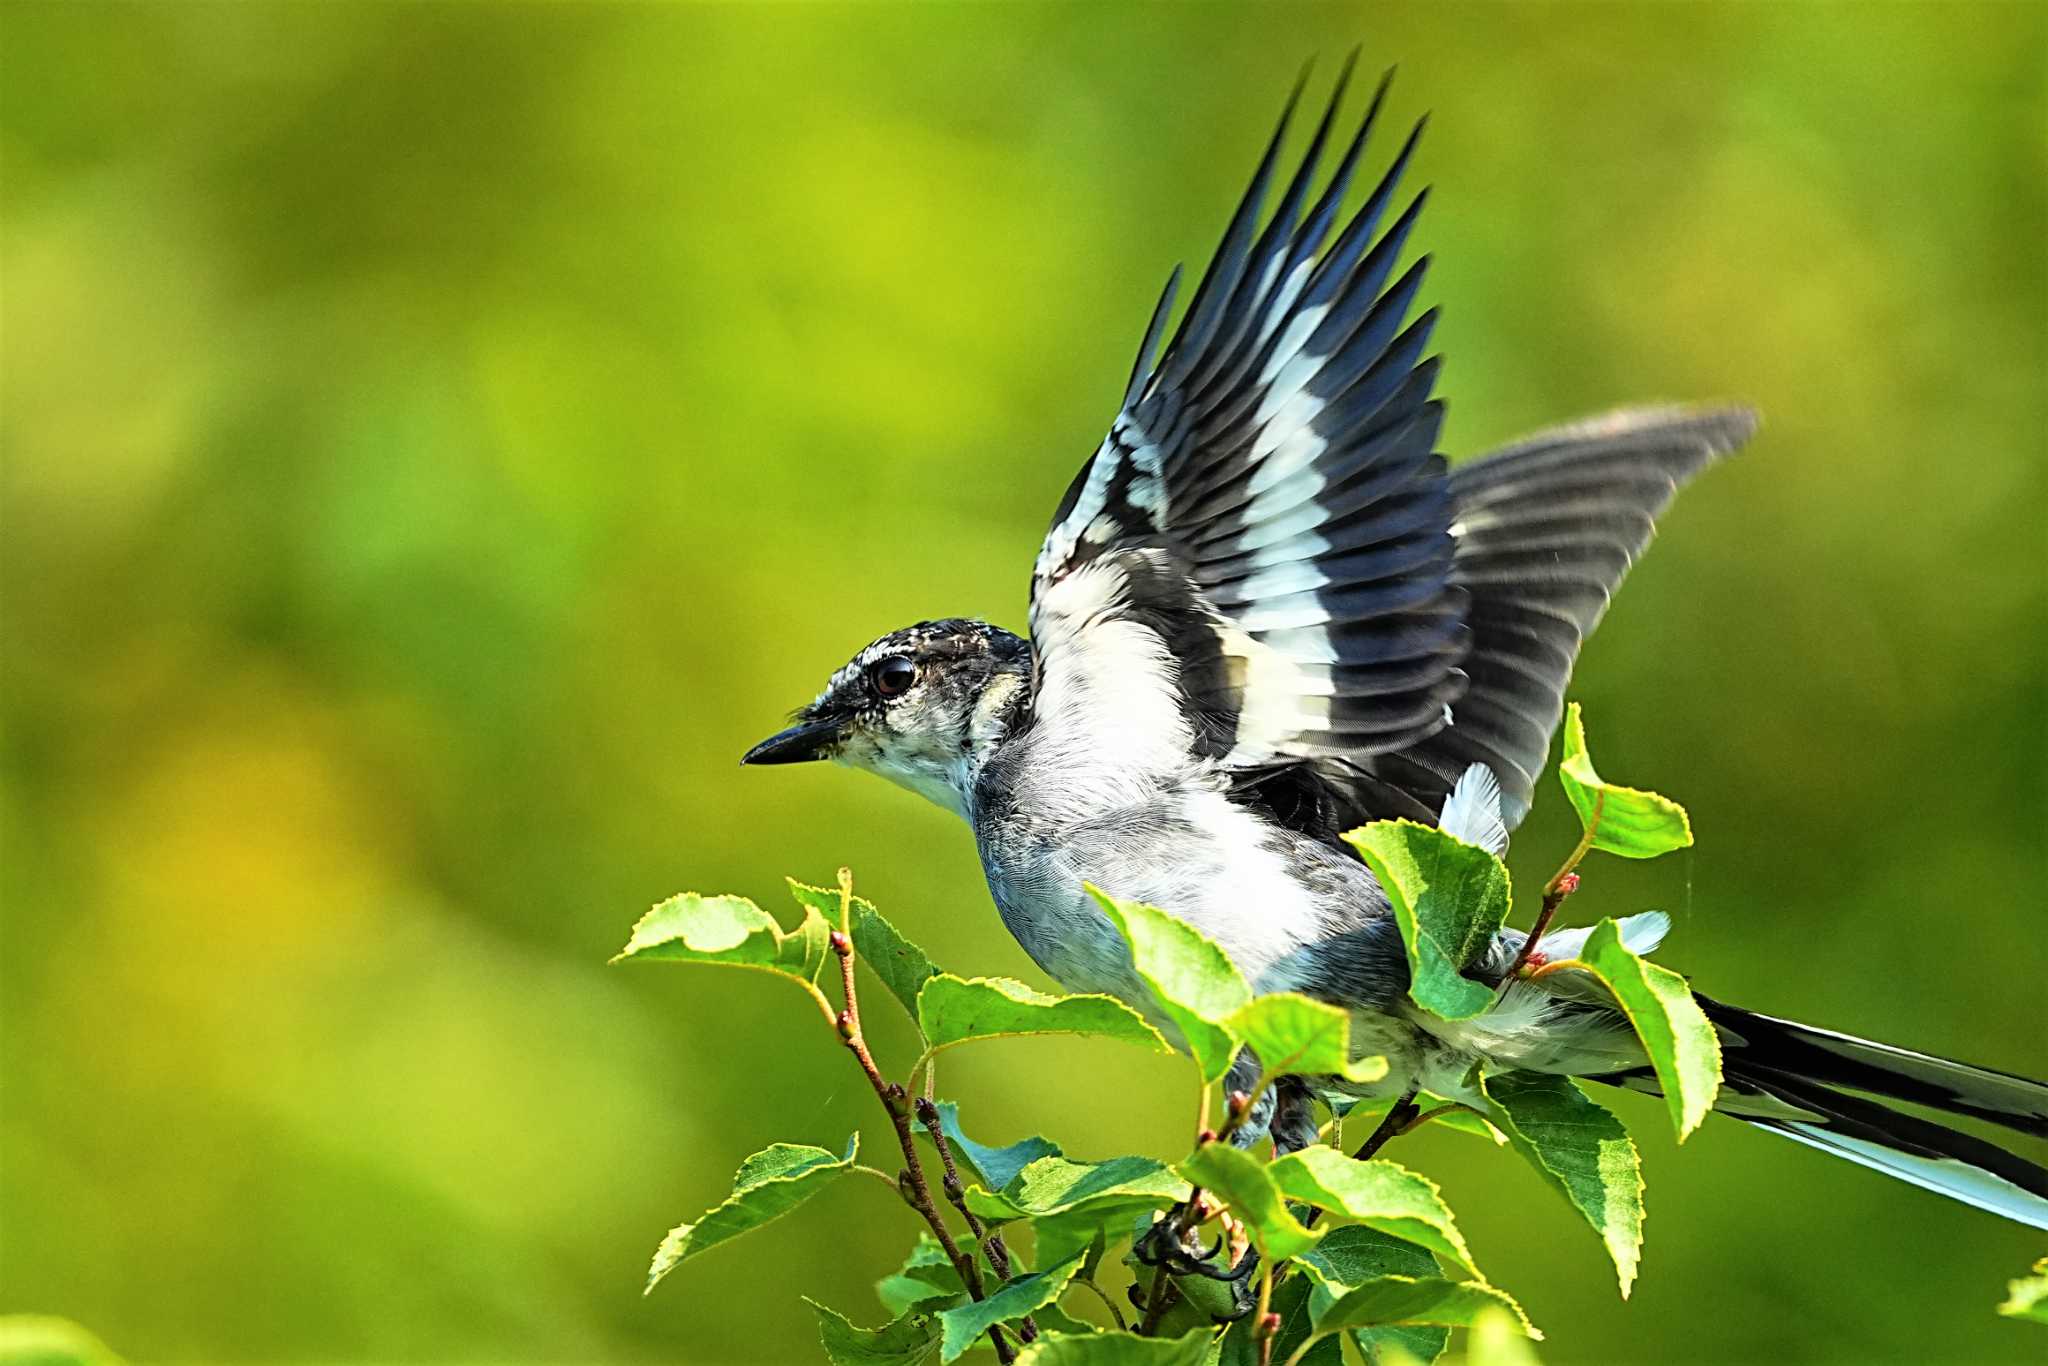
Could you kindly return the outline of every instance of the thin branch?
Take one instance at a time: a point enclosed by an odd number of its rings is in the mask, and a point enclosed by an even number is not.
[[[1127,1331],[1127,1323],[1112,1297],[1097,1284],[1094,1280],[1077,1276],[1069,1285],[1082,1285],[1094,1294],[1103,1304],[1110,1314],[1118,1331]]]
[[[1000,1231],[985,1227],[964,1201],[964,1190],[951,1149],[951,1144],[942,1127],[940,1113],[930,1097],[920,1097],[916,1102],[917,1117],[927,1131],[940,1157],[943,1167],[942,1188],[949,1201],[961,1214],[971,1234],[988,1259],[998,1278],[1005,1283],[1011,1278],[1011,1261]],[[1034,1320],[1028,1314],[1019,1321],[1018,1337],[1026,1344],[1036,1340],[1038,1330]]]
[[[978,1301],[986,1297],[976,1260],[962,1253],[932,1198],[910,1124],[911,1103],[905,1088],[882,1077],[865,1042],[860,1023],[851,926],[851,875],[841,868],[838,879],[841,898],[841,928],[831,934],[830,944],[840,961],[845,1007],[834,1020],[837,1033],[857,1061],[892,1122],[906,1165],[900,1190],[907,1186],[906,1199],[925,1220],[972,1298]],[[1001,1330],[992,1324],[987,1332],[1001,1366],[1014,1362],[1014,1352]]]
[[[1557,871],[1545,885],[1540,912],[1530,932],[1502,978],[1500,992],[1503,996],[1518,973],[1538,950],[1538,945],[1562,903],[1580,885],[1575,869],[1591,849],[1604,807],[1605,793],[1595,791],[1592,815],[1586,822],[1579,842]]]

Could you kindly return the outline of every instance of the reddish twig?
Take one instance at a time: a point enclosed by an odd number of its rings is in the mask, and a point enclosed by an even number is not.
[[[860,1023],[854,961],[855,953],[850,931],[851,877],[846,869],[839,873],[842,919],[841,928],[830,933],[830,945],[840,961],[845,1005],[835,1019],[836,1032],[855,1057],[895,1129],[906,1164],[898,1187],[907,1202],[923,1217],[972,1298],[978,1301],[987,1297],[976,1260],[962,1252],[934,1202],[916,1147],[910,1120],[912,1105],[906,1088],[883,1078],[866,1044]],[[999,1362],[1009,1366],[1015,1355],[1001,1329],[992,1325],[987,1332]]]

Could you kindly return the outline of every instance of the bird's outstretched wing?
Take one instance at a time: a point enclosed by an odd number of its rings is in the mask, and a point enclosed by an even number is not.
[[[1743,415],[1657,411],[1561,431],[1452,473],[1435,449],[1443,408],[1431,395],[1439,361],[1425,354],[1435,310],[1410,320],[1428,258],[1395,272],[1427,191],[1388,215],[1423,125],[1417,123],[1357,210],[1339,226],[1340,209],[1385,98],[1384,80],[1321,193],[1310,193],[1344,87],[1344,80],[1264,228],[1259,223],[1294,106],[1293,98],[1172,340],[1152,363],[1179,282],[1176,271],[1154,313],[1115,424],[1063,498],[1037,562],[1032,595],[1034,720],[1137,770],[1193,755],[1227,771],[1240,793],[1294,827],[1326,835],[1380,815],[1434,819],[1460,774],[1475,761],[1495,770],[1508,826],[1525,814],[1578,648],[1678,483],[1748,432]]]

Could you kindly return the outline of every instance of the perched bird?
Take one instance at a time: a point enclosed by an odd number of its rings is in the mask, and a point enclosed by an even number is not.
[[[1296,990],[1350,1010],[1357,1047],[1391,1061],[1383,1091],[1459,1095],[1473,1062],[1653,1086],[1628,1021],[1611,1004],[1575,998],[1551,979],[1516,982],[1487,1015],[1449,1023],[1412,1006],[1404,951],[1384,892],[1338,834],[1381,817],[1441,822],[1465,839],[1499,849],[1531,804],[1577,654],[1677,489],[1755,432],[1755,415],[1735,407],[1630,409],[1548,431],[1452,469],[1435,449],[1443,414],[1429,342],[1435,311],[1410,319],[1428,258],[1396,272],[1425,196],[1394,202],[1423,125],[1417,123],[1355,212],[1341,210],[1387,92],[1384,79],[1325,185],[1314,190],[1345,82],[1266,217],[1293,99],[1172,339],[1159,351],[1176,293],[1177,269],[1156,306],[1111,431],[1062,497],[1034,568],[1027,640],[979,620],[932,620],[889,633],[859,651],[787,728],[748,752],[749,765],[830,759],[887,777],[968,820],[1001,918],[1036,963],[1070,990],[1108,993],[1158,1015],[1121,939],[1083,884],[1172,911],[1224,947],[1257,991]],[[2048,1085],[1706,1002],[1725,1051],[1724,1111],[2034,1227],[2048,1227],[2048,1172],[1990,1143],[1883,1103],[1896,1100],[2048,1136]],[[1242,1135],[1294,1148],[1314,1139],[1310,1082],[1287,1084]],[[1468,973],[1498,983],[1523,939],[1507,930]],[[1629,927],[1640,952],[1662,935],[1654,917]]]

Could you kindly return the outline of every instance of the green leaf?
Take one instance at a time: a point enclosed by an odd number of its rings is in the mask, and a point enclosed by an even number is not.
[[[1679,1141],[1683,1141],[1712,1110],[1721,1080],[1721,1052],[1717,1033],[1700,1008],[1683,976],[1634,954],[1622,943],[1616,922],[1605,918],[1593,929],[1576,958],[1604,983],[1633,1025],[1658,1077]]]
[[[685,892],[656,905],[636,923],[625,947],[610,961],[683,961],[730,965],[772,972],[801,982],[823,1004],[815,983],[830,953],[828,924],[810,907],[795,930],[783,931],[775,919],[746,898],[734,896],[707,897]]]
[[[1507,1138],[1482,1115],[1466,1108],[1444,1109],[1450,1102],[1429,1092],[1418,1092],[1414,1100],[1421,1112],[1444,1111],[1434,1115],[1428,1122],[1430,1126],[1488,1139],[1497,1146],[1506,1144]],[[1346,1119],[1348,1125],[1355,1120],[1367,1133],[1371,1127],[1363,1124],[1366,1119],[1382,1118],[1395,1102],[1397,1097],[1380,1098],[1339,1108],[1334,1102],[1343,1098],[1332,1097],[1334,1111]]]
[[[918,1241],[900,1269],[876,1282],[877,1297],[891,1314],[901,1316],[912,1311],[928,1313],[937,1307],[947,1307],[954,1301],[965,1296],[965,1287],[952,1263],[936,1240],[928,1233],[920,1233]]]
[[[1131,1217],[1143,1211],[1168,1208],[1187,1194],[1187,1184],[1163,1163],[1137,1156],[1123,1156],[1100,1163],[1078,1163],[1054,1155],[1031,1162],[999,1193],[971,1187],[965,1194],[966,1204],[979,1216],[999,1223],[1026,1218],[1035,1219],[1087,1210],[1117,1211],[1120,1217]]]
[[[2048,1323],[2048,1256],[2035,1263],[2031,1275],[2009,1282],[2009,1296],[1997,1309],[2001,1315],[2044,1323]]]
[[[1271,1308],[1282,1320],[1270,1354],[1262,1353],[1256,1334],[1257,1316],[1248,1314],[1232,1322],[1223,1339],[1215,1366],[1261,1366],[1262,1358],[1269,1363],[1292,1363],[1294,1353],[1312,1331],[1309,1301],[1313,1285],[1306,1277],[1291,1276],[1280,1282],[1272,1293]],[[1332,1335],[1311,1346],[1294,1366],[1344,1366],[1342,1338]],[[1423,1330],[1391,1330],[1433,1332],[1445,1337],[1443,1330],[1427,1329]]]
[[[1000,1148],[987,1147],[974,1141],[964,1134],[959,1124],[957,1103],[943,1100],[936,1105],[941,1118],[941,1128],[956,1156],[987,1190],[1001,1190],[1030,1163],[1042,1157],[1063,1155],[1060,1147],[1042,1136],[1034,1136]]]
[[[821,1303],[805,1298],[818,1319],[820,1339],[831,1366],[919,1366],[930,1359],[940,1342],[937,1327],[928,1315],[906,1314],[877,1329],[862,1329]]]
[[[1594,769],[1586,746],[1581,709],[1576,701],[1568,706],[1558,776],[1585,829],[1591,833],[1590,847],[1630,858],[1647,859],[1693,844],[1688,816],[1680,805],[1658,794],[1606,783]]]
[[[922,949],[901,935],[866,899],[854,895],[850,902],[852,927],[851,934],[857,957],[915,1020],[917,995],[924,982],[939,972]],[[820,913],[828,927],[836,927],[840,921],[840,894],[837,888],[814,887],[789,878],[791,893],[800,905]]]
[[[1174,1023],[1208,1083],[1223,1077],[1233,1062],[1239,1042],[1224,1020],[1252,998],[1249,985],[1221,948],[1178,917],[1142,903],[1121,901],[1092,886],[1086,887],[1128,943],[1135,968],[1168,1018]]]
[[[975,1039],[1036,1034],[1081,1034],[1120,1040],[1164,1052],[1172,1051],[1158,1031],[1123,1003],[1105,995],[1049,996],[1008,978],[962,978],[942,972],[926,980],[915,1001],[919,1027],[934,1050]]]
[[[1266,1076],[1340,1076],[1359,1082],[1375,1082],[1385,1076],[1389,1067],[1383,1057],[1352,1058],[1350,1044],[1350,1012],[1291,992],[1258,996],[1231,1013],[1224,1022],[1229,1031],[1254,1051]]]
[[[1424,1324],[1452,1327],[1468,1326],[1482,1311],[1505,1310],[1516,1316],[1528,1337],[1540,1337],[1513,1299],[1501,1290],[1479,1281],[1456,1282],[1440,1277],[1415,1277],[1392,1275],[1375,1278],[1345,1292],[1324,1309],[1315,1322],[1318,1332],[1399,1324]]]
[[[1518,1151],[1581,1213],[1600,1237],[1614,1263],[1622,1296],[1627,1298],[1635,1278],[1642,1243],[1643,1189],[1638,1151],[1620,1121],[1566,1078],[1515,1070],[1483,1079],[1483,1094],[1491,1103],[1491,1118]]]
[[[1213,1332],[1201,1327],[1178,1339],[1144,1338],[1128,1332],[1106,1331],[1083,1335],[1045,1333],[1020,1353],[1015,1366],[1204,1366],[1211,1352]]]
[[[1465,1019],[1481,1013],[1493,1003],[1494,989],[1460,975],[1463,968],[1494,939],[1509,907],[1510,885],[1506,867],[1489,852],[1430,827],[1404,820],[1376,822],[1344,835],[1366,861],[1392,903],[1411,969],[1410,997],[1426,1010],[1444,1019]]]
[[[1058,1300],[1082,1262],[1080,1253],[1073,1254],[1056,1266],[1012,1279],[980,1301],[971,1301],[939,1314],[943,1332],[940,1360],[950,1363],[968,1351],[989,1327],[1022,1318]]]
[[[1386,1160],[1358,1161],[1320,1143],[1273,1160],[1268,1169],[1274,1183],[1287,1198],[1310,1205],[1428,1249],[1475,1276],[1479,1274],[1468,1249],[1437,1187],[1424,1177]]]
[[[1387,1276],[1428,1277],[1438,1274],[1435,1259],[1422,1248],[1358,1224],[1331,1229],[1319,1246],[1298,1260],[1315,1288],[1307,1306],[1310,1319],[1321,1316],[1338,1298],[1364,1284]],[[1430,1325],[1387,1325],[1356,1328],[1352,1330],[1370,1352],[1391,1346],[1424,1363],[1434,1361],[1448,1345],[1448,1328]]]
[[[1302,1225],[1287,1211],[1282,1193],[1268,1172],[1267,1165],[1245,1151],[1222,1141],[1204,1144],[1177,1168],[1183,1177],[1218,1197],[1243,1224],[1262,1257],[1273,1263],[1295,1257],[1315,1246],[1323,1233]]]
[[[843,1156],[836,1157],[828,1150],[806,1145],[775,1144],[745,1159],[735,1176],[732,1194],[694,1223],[679,1225],[666,1236],[654,1256],[644,1293],[648,1292],[677,1265],[721,1243],[767,1223],[807,1200],[852,1165],[858,1148],[858,1133],[850,1138]]]

